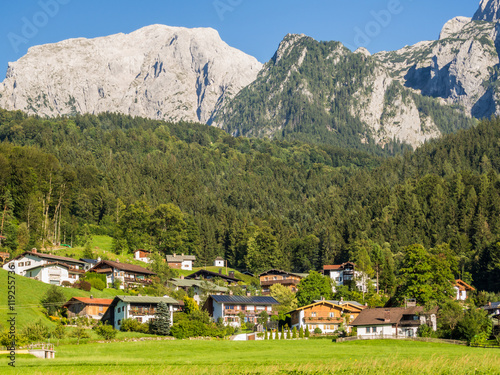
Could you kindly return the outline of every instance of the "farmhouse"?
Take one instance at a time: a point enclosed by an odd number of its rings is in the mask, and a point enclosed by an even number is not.
[[[143,267],[129,264],[106,260],[103,260],[88,271],[106,275],[106,281],[108,285],[112,285],[117,280],[121,283],[120,288],[123,289],[131,287],[142,286],[151,284],[151,276],[156,275],[155,273]]]
[[[270,287],[276,284],[280,284],[288,288],[293,292],[297,292],[297,287],[302,279],[309,275],[305,273],[295,273],[274,269],[272,269],[259,275],[260,280],[260,284],[264,295],[268,295],[270,292]]]
[[[301,327],[305,330],[307,327],[311,332],[318,328],[324,333],[332,333],[343,327],[349,332],[348,326],[350,322],[356,319],[365,306],[357,304],[345,303],[339,301],[339,303],[335,303],[323,300],[297,309],[291,312],[291,325],[298,329]]]
[[[272,310],[272,306],[280,304],[273,297],[267,296],[244,296],[222,295],[210,295],[202,308],[209,312],[215,322],[222,321],[224,324],[236,327],[240,327],[242,322],[249,323],[257,323],[258,315],[265,311],[269,316],[278,314]]]
[[[140,261],[147,263],[151,263],[150,255],[151,253],[147,251],[142,249],[139,249],[134,252],[134,259]]]
[[[390,336],[391,337],[416,337],[418,327],[425,324],[431,327],[434,332],[437,328],[437,323],[436,319],[437,309],[425,312],[423,307],[416,306],[408,308],[372,308],[361,311],[359,315],[350,325],[357,328],[357,335],[361,338],[378,338]]]
[[[33,270],[35,266],[39,266],[51,263],[55,263],[67,265],[68,269],[83,270],[85,265],[82,261],[70,258],[40,253],[35,249],[30,252],[25,252],[6,263],[2,267],[6,270],[10,270],[11,264],[14,264],[14,269],[15,273],[22,276],[26,276],[26,270]]]
[[[67,314],[70,318],[78,316],[85,316],[97,320],[101,319],[105,312],[107,311],[113,300],[111,299],[94,298],[91,296],[90,298],[80,297],[73,297],[67,302],[63,305],[67,310]]]
[[[371,281],[367,275],[360,271],[356,271],[356,265],[351,262],[347,262],[339,265],[323,265],[323,274],[330,277],[334,282],[336,286],[351,285],[355,285],[357,289],[363,292],[367,292],[368,288],[368,283]],[[335,287],[333,287],[335,293]]]
[[[186,270],[192,270],[193,264],[193,263],[196,259],[197,258],[193,255],[183,255],[185,254],[178,255],[174,253],[173,255],[167,255],[166,258],[167,263],[170,268]]]
[[[79,280],[80,276],[84,274],[84,271],[79,269],[73,268],[64,263],[53,262],[51,263],[47,263],[36,265],[30,268],[25,269],[25,276],[29,278],[53,285],[63,285],[63,281],[72,284]]]
[[[224,267],[225,265],[225,260],[221,257],[217,257],[214,261],[214,266],[217,267]]]
[[[200,270],[196,272],[185,277],[185,279],[209,280],[212,280],[216,278],[224,280],[224,281],[230,285],[236,285],[243,280],[241,280],[235,277],[234,278],[234,273],[233,271],[229,272],[228,276],[222,274],[222,270],[218,273],[213,272],[206,270]]]
[[[88,259],[80,258],[80,262],[81,261],[85,263],[84,266],[85,271],[87,271],[89,270],[101,261],[101,260],[100,256],[98,259]]]
[[[457,279],[454,285],[454,289],[456,294],[455,296],[455,300],[460,301],[465,301],[468,297],[468,293],[475,290],[476,289],[463,281],[459,279]]]
[[[117,330],[121,329],[121,324],[124,319],[135,319],[141,323],[145,323],[154,318],[158,305],[161,301],[168,305],[171,314],[170,319],[170,325],[173,321],[173,317],[174,307],[179,305],[178,301],[167,296],[161,297],[135,296],[116,296],[112,301],[108,309],[101,319],[101,322],[111,324]]]
[[[180,278],[173,278],[169,280],[169,284],[174,286],[176,290],[182,289],[187,292],[191,289],[194,294],[193,298],[199,305],[203,294],[211,294],[220,295],[225,294],[229,292],[229,288],[219,286],[209,281],[192,279],[185,279],[182,277]]]

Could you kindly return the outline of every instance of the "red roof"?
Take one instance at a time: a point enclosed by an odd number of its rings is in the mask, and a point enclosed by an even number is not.
[[[338,270],[342,268],[342,265],[324,265],[323,268],[325,270]]]
[[[103,305],[111,305],[113,299],[93,298],[77,297],[73,297],[63,306],[68,306],[74,303],[73,299],[88,305],[96,305],[94,304]]]

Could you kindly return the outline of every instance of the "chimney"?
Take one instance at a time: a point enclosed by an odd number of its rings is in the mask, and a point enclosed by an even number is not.
[[[390,322],[390,310],[385,310],[384,315],[384,322]]]
[[[32,251],[33,253],[37,253],[37,249],[35,248],[33,248]]]
[[[233,291],[231,289],[229,292],[230,297],[231,296],[233,295]]]
[[[101,257],[98,257],[97,260],[99,262],[101,262],[102,258],[101,260]]]
[[[229,277],[234,278],[235,276],[235,275],[234,271],[230,271],[229,273]]]
[[[90,295],[90,299],[93,299],[94,298],[93,295]]]
[[[222,269],[220,267],[219,272],[219,274],[222,275]]]
[[[176,253],[173,253],[173,257],[176,257]]]
[[[340,299],[340,302],[343,302],[344,300],[342,296]]]
[[[184,253],[181,253],[181,256],[184,257]]]
[[[488,307],[491,307],[492,305],[492,303],[490,302],[488,302]]]
[[[180,279],[183,280],[184,280],[184,275],[180,275]]]

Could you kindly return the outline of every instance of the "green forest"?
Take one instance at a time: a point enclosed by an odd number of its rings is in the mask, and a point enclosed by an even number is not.
[[[168,123],[114,114],[88,115],[51,119],[29,117],[22,113],[0,110],[0,169],[1,235],[6,237],[1,243],[0,250],[16,254],[33,247],[50,247],[57,243],[84,244],[92,234],[106,234],[114,237],[114,252],[123,253],[142,248],[166,253],[181,252],[197,255],[197,265],[211,264],[216,256],[224,256],[231,267],[256,273],[272,268],[296,271],[320,270],[323,265],[353,260],[378,272],[383,290],[395,288],[395,279],[409,251],[416,251],[429,259],[445,260],[454,274],[482,290],[500,291],[500,133],[500,120],[483,121],[475,127],[428,143],[416,150],[385,158],[366,149],[304,143],[297,141],[276,141],[232,137],[220,129],[192,123]]]

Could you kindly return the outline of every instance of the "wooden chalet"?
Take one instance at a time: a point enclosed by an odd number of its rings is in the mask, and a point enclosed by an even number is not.
[[[189,279],[206,280],[212,280],[218,278],[223,280],[230,285],[235,285],[242,281],[234,276],[234,271],[229,272],[229,275],[224,275],[221,270],[219,273],[213,272],[206,270],[200,270],[196,272],[185,277],[188,281]]]
[[[91,296],[90,298],[80,297],[73,297],[67,302],[63,305],[67,310],[67,314],[70,318],[78,316],[84,316],[99,320],[104,315],[111,304],[113,300],[111,299],[94,298]]]
[[[103,260],[87,272],[93,272],[106,275],[106,280],[108,285],[112,285],[117,279],[121,283],[120,288],[123,289],[152,284],[151,277],[157,274],[141,266],[124,263],[116,261]]]
[[[271,286],[276,284],[280,284],[288,288],[293,292],[297,292],[297,287],[302,279],[309,275],[306,273],[294,273],[286,271],[276,269],[272,269],[259,275],[260,283],[263,295],[269,295]]]
[[[458,301],[465,301],[468,297],[469,292],[475,291],[475,288],[471,286],[463,281],[459,279],[458,278],[455,282],[454,287],[453,285],[456,294],[454,299]]]

